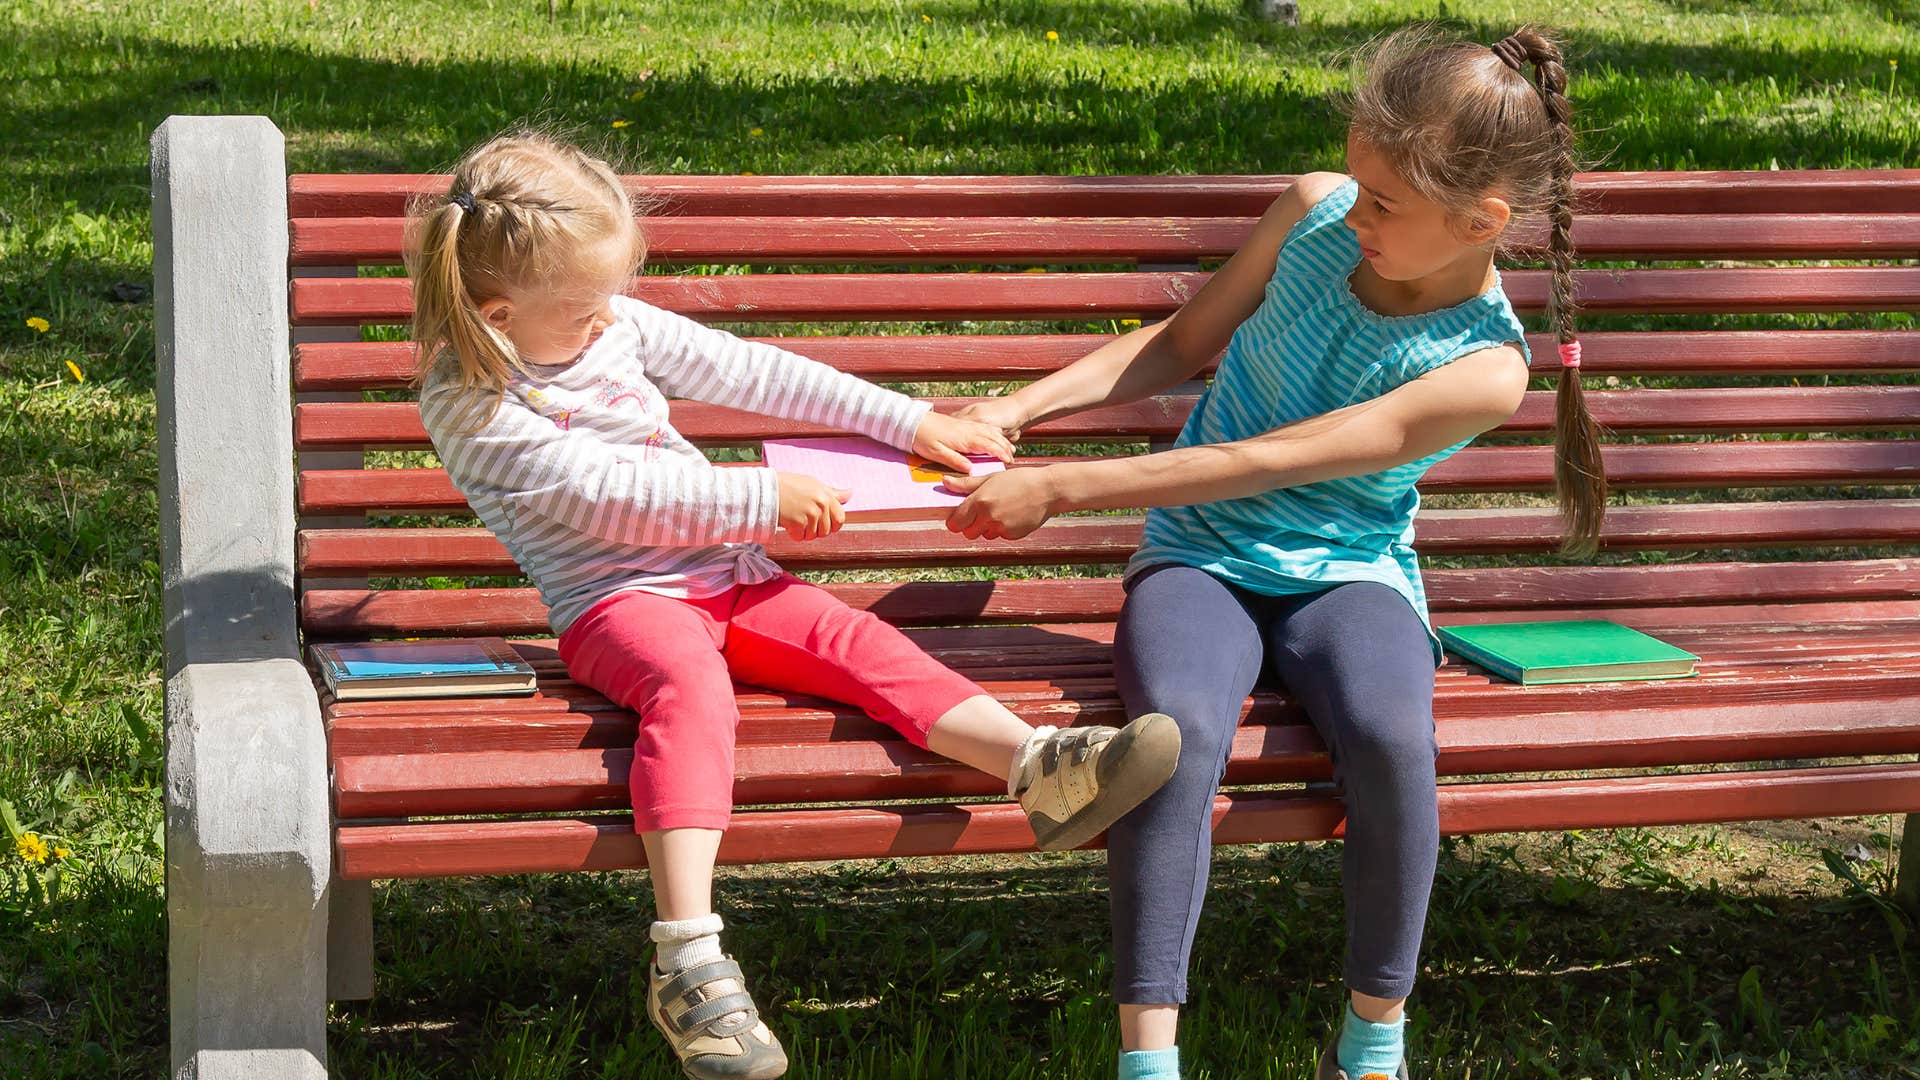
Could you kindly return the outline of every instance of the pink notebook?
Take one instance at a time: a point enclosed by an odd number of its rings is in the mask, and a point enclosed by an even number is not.
[[[849,521],[900,521],[941,519],[966,497],[942,485],[949,469],[864,437],[769,440],[763,444],[763,464],[778,471],[804,474],[852,493],[846,506]],[[982,475],[1003,471],[1006,465],[994,458],[975,458],[972,473]]]

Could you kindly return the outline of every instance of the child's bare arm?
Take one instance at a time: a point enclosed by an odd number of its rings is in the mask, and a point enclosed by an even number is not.
[[[958,414],[1016,431],[1030,424],[1099,406],[1126,403],[1159,393],[1190,379],[1223,350],[1236,329],[1258,309],[1287,234],[1313,205],[1347,178],[1337,173],[1313,173],[1300,177],[1265,213],[1244,245],[1169,320],[1122,335],[1065,368],[1006,397],[972,406]]]
[[[1527,383],[1527,368],[1517,348],[1508,345],[1468,354],[1379,397],[1298,422],[1244,441],[1190,447],[1141,456],[1009,471],[977,481],[955,480],[974,492],[948,519],[949,528],[970,536],[1021,537],[1055,514],[1069,511],[1192,505],[1251,496],[1270,490],[1378,472],[1422,458],[1469,439],[1504,422],[1521,404]]]

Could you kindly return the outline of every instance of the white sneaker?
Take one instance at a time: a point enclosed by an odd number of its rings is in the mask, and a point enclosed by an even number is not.
[[[1171,717],[1156,713],[1141,716],[1120,730],[1112,727],[1078,727],[1056,731],[1028,751],[1012,790],[1027,815],[1040,850],[1066,850],[1084,845],[1154,793],[1172,776],[1178,761],[1181,742],[1177,726]]]

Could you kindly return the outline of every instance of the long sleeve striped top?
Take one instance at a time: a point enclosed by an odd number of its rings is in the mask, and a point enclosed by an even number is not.
[[[500,395],[460,390],[445,363],[426,380],[420,399],[421,418],[449,475],[484,524],[497,536],[542,593],[556,635],[605,596],[635,588],[684,598],[701,598],[775,577],[782,571],[761,546],[777,528],[777,475],[767,467],[717,467],[670,425],[668,397],[686,398],[854,431],[906,450],[929,406],[794,354],[747,341],[630,298],[614,297],[614,321],[577,361],[560,367],[530,367]]]

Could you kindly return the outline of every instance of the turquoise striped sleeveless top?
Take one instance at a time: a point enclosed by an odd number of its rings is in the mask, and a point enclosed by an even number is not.
[[[1358,185],[1350,179],[1316,204],[1288,233],[1259,309],[1235,331],[1216,375],[1174,445],[1180,447],[1237,441],[1380,395],[1464,355],[1510,342],[1526,352],[1522,327],[1500,284],[1458,306],[1405,317],[1384,316],[1363,305],[1348,283],[1361,258],[1359,243],[1343,218],[1356,200]],[[1269,596],[1309,592],[1356,580],[1380,582],[1403,594],[1428,628],[1438,665],[1443,653],[1432,628],[1412,538],[1419,497],[1414,484],[1432,466],[1467,445],[1468,440],[1419,460],[1373,474],[1280,489],[1245,498],[1150,511],[1142,545],[1128,565],[1129,580],[1153,565],[1176,564],[1197,567],[1248,591]]]

